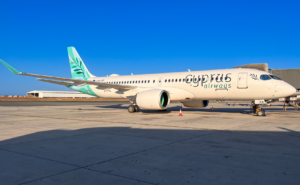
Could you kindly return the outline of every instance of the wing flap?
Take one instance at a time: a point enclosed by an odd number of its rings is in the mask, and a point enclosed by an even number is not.
[[[55,84],[69,86],[74,84],[71,82],[67,82],[59,81],[44,79],[36,79],[36,80],[50,83],[54,83]]]

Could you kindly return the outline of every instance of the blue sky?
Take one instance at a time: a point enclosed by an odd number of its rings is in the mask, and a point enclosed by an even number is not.
[[[300,68],[300,1],[229,1],[187,1],[153,1],[87,1],[53,1],[15,1],[0,1],[1,12],[0,21],[1,25],[0,34],[0,58],[19,70],[24,72],[66,77],[71,77],[67,53],[67,46],[74,46],[82,58],[91,73],[97,76],[104,76],[114,73],[122,75],[151,73],[174,72],[180,71],[231,68],[238,65],[253,63],[268,63],[270,68]],[[0,95],[11,94],[17,94],[24,95],[27,91],[36,90],[69,90],[62,86],[37,81],[31,77],[23,77],[14,75],[0,64],[0,78],[1,84]]]

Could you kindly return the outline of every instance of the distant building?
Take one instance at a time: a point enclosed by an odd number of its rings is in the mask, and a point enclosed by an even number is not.
[[[72,91],[41,91],[35,90],[27,93],[27,97],[31,97],[48,98],[95,98],[95,96],[87,95],[89,94],[84,94],[80,92]]]

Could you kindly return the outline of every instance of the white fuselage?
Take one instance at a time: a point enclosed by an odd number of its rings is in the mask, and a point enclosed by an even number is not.
[[[114,89],[100,88],[96,86],[90,86],[94,93],[96,93],[99,97],[108,98],[127,98],[135,95],[139,92],[151,89],[161,89],[166,90],[170,93],[171,101],[209,100],[246,100],[269,99],[279,98],[289,96],[296,91],[294,87],[281,80],[269,79],[271,80],[261,80],[260,76],[264,74],[269,75],[270,73],[253,69],[237,68],[239,69],[231,69],[185,72],[167,73],[155,74],[137,75],[121,76],[99,77],[91,78],[87,80],[105,83],[139,87],[137,89],[125,91],[121,91]]]

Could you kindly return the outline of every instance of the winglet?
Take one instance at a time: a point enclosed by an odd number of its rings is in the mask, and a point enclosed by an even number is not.
[[[15,74],[20,73],[19,71],[15,69],[11,66],[2,60],[0,58],[0,62],[4,64],[7,68]]]

